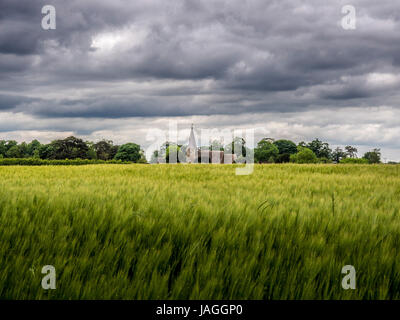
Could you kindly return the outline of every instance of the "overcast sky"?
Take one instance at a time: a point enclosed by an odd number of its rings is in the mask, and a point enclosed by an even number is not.
[[[74,134],[90,140],[111,139],[117,144],[131,141],[141,144],[144,149],[151,143],[145,139],[149,131],[168,128],[169,120],[176,120],[180,130],[179,136],[186,142],[192,121],[197,128],[256,129],[256,139],[267,137],[309,141],[318,137],[334,146],[357,145],[360,154],[375,147],[381,147],[385,160],[400,160],[400,5],[399,1],[353,0],[342,1],[300,0],[217,0],[111,0],[0,0],[0,138],[27,141],[37,138],[44,142]],[[345,30],[342,26],[342,7],[349,4],[356,8],[356,30]],[[43,5],[53,5],[56,9],[56,30],[42,30]]]

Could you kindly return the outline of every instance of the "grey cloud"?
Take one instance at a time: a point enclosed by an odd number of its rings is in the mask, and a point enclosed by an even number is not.
[[[23,97],[25,96],[17,96],[0,94],[0,111],[3,110],[12,110],[26,103],[32,103],[32,102],[37,100],[38,99]]]

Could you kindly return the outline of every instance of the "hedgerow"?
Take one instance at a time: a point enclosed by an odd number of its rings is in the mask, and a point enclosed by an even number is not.
[[[77,159],[53,160],[41,159],[35,158],[4,158],[0,160],[0,166],[19,166],[17,165],[25,166],[40,166],[53,165],[51,166],[58,165],[81,165],[102,164],[129,164],[133,163],[119,160],[110,160],[106,161],[102,160]]]

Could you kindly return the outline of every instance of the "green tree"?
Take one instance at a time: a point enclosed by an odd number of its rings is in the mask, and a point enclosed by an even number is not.
[[[41,144],[38,140],[34,139],[36,140],[30,141],[32,142],[28,144],[27,149],[28,157],[34,157],[36,153],[36,155],[38,155],[38,151],[41,146]]]
[[[317,157],[313,151],[311,149],[303,147],[299,147],[298,153],[296,154],[292,154],[290,157],[290,161],[296,163],[302,164],[309,163],[315,163],[318,161]]]
[[[81,139],[72,136],[62,140],[56,140],[47,145],[39,147],[39,152],[41,159],[49,159],[53,160],[54,159],[58,160],[67,159],[76,159],[78,158],[83,159],[87,159],[87,155],[89,148],[85,142]]]
[[[159,150],[154,150],[151,156],[150,163],[157,163],[157,162],[159,155]]]
[[[87,158],[88,147],[86,143],[81,139],[72,136],[62,140],[61,139],[64,148],[67,155],[66,158],[73,159],[79,158],[83,159]]]
[[[41,145],[38,150],[39,152],[39,157],[42,159],[55,159],[55,148],[54,144],[50,144]]]
[[[22,154],[21,150],[18,145],[13,145],[6,153],[6,157],[9,158],[23,158],[23,152]]]
[[[293,154],[297,153],[297,147],[295,143],[293,141],[281,139],[281,140],[274,141],[273,145],[277,146],[278,150],[279,150],[279,154]]]
[[[94,147],[94,143],[89,141],[86,141],[87,147],[88,145],[88,150],[86,156],[87,159],[95,160],[98,159],[96,151]]]
[[[376,148],[371,151],[365,153],[363,157],[365,159],[367,159],[370,164],[374,164],[381,163],[381,154],[380,149]]]
[[[105,160],[110,160],[114,158],[117,152],[119,147],[114,145],[112,141],[110,140],[103,140],[94,144],[93,146],[96,152],[97,156],[98,159]]]
[[[142,157],[140,146],[134,143],[126,143],[128,144],[121,145],[118,150],[114,158],[116,160],[138,162]]]
[[[33,153],[32,158],[39,159],[40,157],[40,147],[39,149],[35,149]]]
[[[282,163],[289,162],[290,160],[290,155],[293,154],[297,153],[297,147],[295,143],[293,141],[281,139],[281,140],[274,141],[273,144],[278,148],[279,152],[279,154],[275,161],[278,163]]]
[[[254,158],[256,162],[263,163],[275,162],[279,152],[278,148],[273,143],[266,139],[262,139],[262,140],[258,142],[257,147],[254,151]]]
[[[343,159],[347,157],[347,153],[343,151],[340,147],[337,147],[332,153],[332,157],[333,161],[337,162],[338,163]]]
[[[301,147],[307,147],[307,146],[306,142],[302,141],[300,142],[299,142],[298,146]]]
[[[30,155],[28,151],[28,144],[24,142],[22,142],[22,143],[18,145],[19,152],[20,154],[20,158],[26,158],[30,157]]]
[[[166,151],[166,162],[169,163],[179,163],[185,159],[185,155],[184,150],[181,146],[174,144],[170,144]]]
[[[18,144],[16,141],[12,140],[4,141],[3,139],[0,144],[0,153],[3,154],[4,157],[8,157],[10,158],[15,156],[13,155],[19,155],[21,150],[17,149]],[[9,151],[10,149],[14,149],[10,152]]]
[[[349,145],[345,147],[346,153],[348,157],[353,158],[357,158],[357,152],[358,152],[357,148],[353,147]]]
[[[332,151],[330,148],[328,143],[325,143],[320,140],[317,138],[311,142],[307,144],[307,148],[308,148],[314,152],[318,159],[319,158],[326,158],[331,159],[332,155]]]
[[[140,158],[137,162],[137,163],[146,164],[148,163],[147,158],[146,160],[145,154],[143,150],[140,150]]]
[[[5,156],[5,155],[7,151],[6,144],[7,142],[4,140],[0,140],[0,156],[1,154],[4,158]]]
[[[18,145],[17,141],[13,140],[8,140],[6,143],[6,149],[7,151],[11,148]]]

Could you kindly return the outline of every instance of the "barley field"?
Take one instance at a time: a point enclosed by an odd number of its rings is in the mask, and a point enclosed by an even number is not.
[[[25,166],[0,167],[0,299],[400,299],[400,166],[380,165],[287,165],[256,165],[252,176],[235,176],[235,165],[107,165],[31,167]],[[53,265],[56,270],[56,290],[44,290],[40,284],[44,275],[40,272],[44,265]],[[341,285],[344,275],[341,271],[344,265],[353,265],[356,270],[356,290],[344,290]]]

